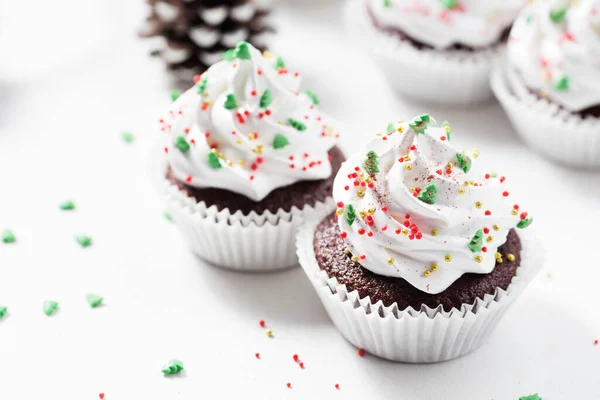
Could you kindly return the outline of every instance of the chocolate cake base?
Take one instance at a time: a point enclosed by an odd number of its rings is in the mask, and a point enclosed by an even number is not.
[[[314,237],[314,246],[316,259],[320,268],[326,272],[330,277],[335,277],[340,284],[345,284],[349,291],[357,290],[361,299],[368,296],[373,304],[380,301],[387,307],[396,302],[399,309],[403,310],[410,306],[418,311],[424,303],[432,309],[442,305],[445,311],[449,311],[453,308],[460,309],[463,304],[473,304],[477,298],[483,299],[485,294],[493,294],[497,288],[507,289],[521,262],[521,241],[514,229],[510,231],[506,243],[497,250],[503,255],[503,263],[497,263],[493,271],[488,274],[477,274],[469,273],[462,276],[445,291],[438,294],[428,294],[417,289],[403,279],[383,276],[375,274],[363,267],[358,263],[352,261],[350,255],[345,254],[346,243],[340,236],[340,230],[333,213],[318,224]],[[510,263],[506,255],[510,253],[515,256],[514,261]]]
[[[341,165],[345,160],[344,154],[337,146],[328,151],[331,158],[332,172],[329,178],[321,180],[301,181],[288,186],[275,189],[265,198],[258,202],[252,200],[240,194],[226,190],[213,188],[198,188],[190,186],[176,179],[169,167],[166,178],[188,196],[193,198],[198,202],[204,201],[209,207],[215,205],[219,211],[227,208],[233,213],[240,210],[246,215],[252,211],[261,214],[268,210],[274,213],[280,209],[290,211],[294,206],[301,209],[306,205],[314,206],[318,202],[324,202],[332,193],[334,179]]]
[[[436,49],[432,46],[422,42],[412,37],[399,29],[385,26],[378,22],[370,8],[371,7],[366,6],[367,12],[374,26],[380,31],[394,35],[399,39],[409,43],[414,47],[420,50],[423,49]],[[507,42],[512,26],[512,25],[502,31],[501,35],[496,42],[489,46],[477,48],[457,43],[453,44],[443,50],[453,50],[473,52],[487,49]]]
[[[573,115],[577,115],[583,118],[600,118],[600,104],[584,109],[580,111],[572,111],[566,110]],[[534,95],[540,100],[545,99],[551,102],[552,100],[542,96],[540,92],[532,89],[528,88],[529,92]],[[565,110],[565,109],[561,104],[553,103],[558,105],[559,108]]]

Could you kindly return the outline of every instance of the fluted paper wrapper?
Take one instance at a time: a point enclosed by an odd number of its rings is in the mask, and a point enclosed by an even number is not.
[[[209,207],[204,203],[189,197],[166,179],[167,165],[166,161],[157,156],[160,152],[155,150],[151,162],[151,174],[161,196],[164,200],[167,209],[191,250],[201,258],[217,266],[243,271],[265,272],[288,268],[298,264],[294,240],[299,227],[308,219],[325,217],[336,208],[332,197],[327,198],[325,202],[318,202],[313,206],[306,205],[301,209],[294,207],[289,211],[279,210],[274,213],[268,211],[262,214],[252,212],[246,216],[240,211],[232,213],[229,209],[219,211],[215,206]]]
[[[312,221],[301,227],[296,240],[299,260],[302,267],[312,283],[334,324],[345,338],[356,347],[364,349],[369,353],[389,360],[413,363],[426,363],[439,362],[459,357],[476,349],[487,339],[502,316],[512,303],[537,274],[543,263],[543,256],[540,245],[533,231],[518,231],[523,246],[521,265],[511,283],[506,290],[499,289],[492,295],[487,295],[470,305],[464,304],[460,310],[444,311],[441,306],[435,309],[424,306],[419,310],[409,308],[400,311],[395,303],[387,308],[381,301],[373,304],[368,297],[360,299],[357,291],[348,292],[346,285],[340,285],[335,277],[328,276],[326,272],[320,269],[316,260],[313,245],[314,232],[318,222]]]
[[[505,51],[505,45],[498,45],[486,50],[474,51],[418,49],[408,42],[400,39],[392,34],[380,31],[373,24],[368,14],[365,0],[348,0],[344,12],[345,24],[353,40],[373,56],[395,90],[402,95],[427,103],[458,105],[467,105],[487,101],[493,97],[489,84],[490,73],[498,61],[502,58]]]
[[[494,92],[507,114],[516,132],[525,143],[534,150],[552,159],[572,166],[592,168],[600,168],[600,118],[588,118],[584,119],[577,115],[572,114],[546,99],[540,99],[525,88],[517,93],[512,90],[507,79],[508,69],[503,65],[495,69],[492,75],[491,83]]]

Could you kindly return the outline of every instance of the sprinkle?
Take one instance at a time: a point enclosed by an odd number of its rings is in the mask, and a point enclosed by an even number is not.
[[[457,153],[456,155],[458,163],[458,165],[465,173],[469,172],[472,166],[472,162],[471,158],[463,152],[461,153]]]
[[[125,131],[121,133],[121,137],[124,142],[127,143],[131,143],[135,141],[135,137],[133,133],[129,131]]]
[[[394,258],[390,257],[389,259],[388,257],[387,263],[391,265],[394,264],[395,261]]]
[[[104,399],[105,394],[102,392],[100,394],[99,392],[99,397],[101,400]]]
[[[359,348],[358,353],[359,356],[362,357],[365,355],[365,350],[363,348]]]
[[[365,157],[366,157],[362,165],[366,172],[370,174],[371,175],[373,175],[380,172],[379,167],[379,157],[377,153],[373,151],[369,151],[366,155]]]
[[[299,358],[300,357],[296,354],[293,355],[293,360],[296,362],[298,362]]]
[[[532,395],[524,396],[520,397],[519,400],[543,400],[537,393]]]
[[[255,353],[255,357],[258,359],[260,359],[260,353]]]
[[[517,224],[517,228],[522,229],[526,228],[532,224],[533,220],[533,218],[526,218],[524,219],[523,219]],[[513,211],[515,211],[514,209]]]
[[[468,248],[474,253],[480,251],[481,251],[483,244],[483,232],[480,228],[475,234],[468,245]]]
[[[511,262],[515,261],[515,257],[514,255],[509,253],[507,256],[507,259]]]
[[[492,242],[493,241],[493,237],[492,236],[488,236],[486,240],[488,242]]]
[[[87,301],[91,308],[96,308],[102,305],[103,301],[103,298],[99,296],[92,294],[91,294],[87,296]]]
[[[432,184],[428,186],[416,197],[420,200],[426,203],[431,205],[435,203],[435,199],[437,194],[437,186],[434,184]]]
[[[16,242],[16,237],[14,233],[9,229],[5,229],[2,234],[2,242],[7,244]]]
[[[180,151],[185,153],[185,152],[189,151],[191,146],[190,145],[184,136],[177,136],[174,143],[175,147],[179,149]]]
[[[465,189],[463,188],[459,188],[458,191],[458,193],[462,195],[463,194],[465,193]]]
[[[275,337],[273,335],[273,333],[270,329],[266,331],[266,335],[270,338],[271,338]]]
[[[446,262],[450,262],[452,261],[452,257],[450,255],[446,255],[444,259],[445,259]]]
[[[172,92],[171,90],[170,96],[172,101],[175,102],[181,95],[182,94],[180,90],[173,90]]]
[[[483,213],[487,216],[490,216],[491,215],[491,211],[489,210],[487,210]]]
[[[437,236],[439,232],[438,231],[437,229],[432,229],[431,231],[431,235],[433,236]]]
[[[425,277],[429,277],[431,275],[431,271],[429,270],[425,270],[423,274]]]
[[[54,301],[45,301],[43,305],[43,311],[47,316],[51,316],[52,315],[57,311],[58,307],[58,303]]]
[[[336,383],[335,386],[336,389],[339,390],[340,390],[340,385]]]
[[[206,89],[207,83],[208,82],[207,78],[205,78],[198,84],[197,89],[197,93],[200,94],[204,93],[205,89]]]
[[[279,56],[276,60],[275,66],[274,66],[276,70],[283,68],[285,68],[285,64],[282,58],[280,57]]]
[[[475,207],[478,209],[481,209],[482,207],[482,203],[478,201],[478,202],[475,203]]]
[[[183,364],[181,361],[177,360],[173,359],[175,360],[172,360],[164,366],[161,370],[161,371],[165,376],[170,375],[178,374],[182,371],[184,370]]]
[[[549,16],[553,23],[557,24],[562,22],[565,18],[568,11],[568,7],[563,7],[553,10],[550,11]]]
[[[565,75],[566,76],[561,77],[554,85],[555,90],[560,91],[568,91],[570,86],[569,78]]]
[[[314,105],[318,105],[320,104],[319,100],[315,94],[315,93],[310,90],[306,90],[305,92],[307,96],[311,99]]]
[[[279,149],[283,148],[288,145],[290,143],[286,136],[285,136],[281,134],[276,134],[273,141],[273,145],[272,143],[274,149]]]
[[[299,366],[301,369],[304,369],[304,364],[305,363],[301,362],[300,361]]]
[[[352,226],[356,218],[356,214],[353,205],[349,204],[346,207],[346,214],[344,218],[344,219],[349,226]]]
[[[80,246],[84,248],[89,247],[92,243],[92,239],[90,236],[84,235],[75,235],[75,239],[76,241]]]
[[[7,306],[4,306],[0,305],[0,319],[1,319],[7,314],[8,310]]]
[[[209,151],[207,155],[207,162],[210,167],[214,169],[218,169],[222,168],[221,164],[220,163],[218,155],[214,152],[213,151]]]
[[[267,108],[272,102],[272,98],[271,91],[268,89],[266,89],[261,96],[260,101],[260,107],[263,108]]]
[[[288,121],[289,125],[298,130],[299,131],[305,131],[307,128],[305,124],[299,121],[289,118]]]
[[[594,345],[598,345],[599,341],[598,340],[594,340]]]
[[[267,325],[266,324],[264,320],[260,320],[259,323],[260,327],[264,327],[263,328]]]
[[[483,260],[482,256],[479,255],[475,257],[476,262],[481,263]]]
[[[293,385],[289,382],[285,385],[289,388],[293,387],[291,386]]]
[[[225,101],[224,106],[226,109],[231,110],[238,108],[238,104],[237,102],[234,94],[228,94]]]
[[[429,121],[430,123],[430,118],[429,114],[421,114],[413,119],[413,121],[409,123],[409,127],[417,134],[424,134],[428,126]]]
[[[66,201],[58,205],[61,210],[67,211],[76,209],[75,208],[75,206],[74,202],[70,201]]]
[[[446,9],[451,9],[457,6],[458,1],[456,0],[441,0],[442,6]]]
[[[438,264],[436,263],[432,263],[431,266],[431,271],[435,271],[434,272],[438,270],[439,268]]]

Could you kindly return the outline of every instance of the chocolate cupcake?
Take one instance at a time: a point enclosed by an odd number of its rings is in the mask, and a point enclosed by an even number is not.
[[[349,0],[345,12],[347,28],[358,43],[374,56],[392,86],[401,94],[425,102],[451,104],[473,104],[493,98],[489,86],[489,78],[493,65],[503,56],[508,32],[524,3],[520,0]]]
[[[321,220],[308,222],[298,235],[297,246],[301,264],[314,285],[335,325],[351,343],[381,357],[405,362],[437,362],[461,356],[477,348],[512,301],[533,278],[541,266],[539,246],[531,232],[523,232],[534,221],[524,209],[514,202],[503,177],[491,171],[479,169],[475,162],[480,153],[456,149],[451,144],[451,128],[446,122],[440,127],[429,127],[430,117],[424,114],[407,123],[389,124],[386,133],[372,140],[363,152],[350,158],[341,168],[335,180],[333,194],[337,204],[337,211]]]
[[[565,1],[547,1],[539,0],[527,7],[515,24],[510,37],[507,63],[496,70],[492,79],[492,87],[518,133],[527,144],[544,155],[565,164],[588,167],[600,167],[600,0]]]
[[[308,217],[323,216],[335,209],[331,194],[334,177],[345,157],[335,145],[337,134],[330,120],[320,112],[316,95],[311,91],[300,92],[300,75],[287,69],[282,59],[263,55],[249,44],[243,42],[224,54],[224,60],[214,65],[197,79],[196,85],[175,101],[167,117],[161,120],[161,128],[165,137],[160,159],[156,160],[161,187],[170,212],[194,252],[209,262],[234,269],[255,270],[272,270],[292,266],[298,262],[292,244],[297,229]]]

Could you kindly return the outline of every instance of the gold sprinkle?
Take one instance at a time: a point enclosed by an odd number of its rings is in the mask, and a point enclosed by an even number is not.
[[[248,139],[251,140],[255,140],[257,137],[258,136],[254,133],[252,133],[248,135]]]
[[[358,262],[359,259],[358,256],[354,256],[350,259],[354,262]]]
[[[338,216],[343,214],[343,209],[338,209],[337,208],[336,213]]]
[[[429,277],[431,275],[431,271],[429,270],[425,270],[423,274],[425,277]]]
[[[411,193],[414,193],[416,189],[414,188],[416,187],[410,187],[409,190]]]
[[[498,231],[500,229],[498,225],[493,225],[493,229],[494,231]]]
[[[488,241],[486,242],[492,242],[493,241],[493,237],[492,236],[488,236],[486,240]]]
[[[273,332],[271,330],[267,330],[266,333],[267,336],[271,338],[273,337]]]
[[[344,251],[345,254],[347,255],[351,254],[351,250],[348,248],[347,247]]]
[[[482,203],[478,201],[478,202],[475,203],[475,207],[478,209],[481,209],[482,207]]]
[[[229,160],[226,161],[226,162],[228,166],[231,166],[229,167],[233,166],[233,161]]]
[[[444,126],[444,128],[447,133],[451,131],[451,127],[449,125],[445,125],[447,126]]]
[[[244,160],[240,160],[239,159],[238,164],[243,167],[245,165],[245,161]]]
[[[408,234],[408,232],[405,228],[403,231],[402,229],[402,234],[405,236],[409,235]]]
[[[239,146],[240,145],[242,144],[242,140],[241,139],[237,139],[236,142]]]
[[[459,188],[458,191],[458,193],[462,195],[463,194],[465,193],[465,189],[463,188]]]
[[[373,215],[375,213],[376,209],[373,207],[369,209],[368,208],[367,212],[369,215]]]
[[[263,56],[268,60],[272,58],[272,54],[267,50],[266,49],[263,53]]]
[[[475,257],[475,260],[479,263],[481,263],[483,261],[483,257],[479,255]]]
[[[547,278],[551,278],[551,273],[549,272],[546,274]]]
[[[387,263],[391,265],[392,264],[395,262],[394,258],[390,257],[389,259],[388,257]]]
[[[412,166],[410,164],[405,166],[406,170],[410,170],[408,171],[412,170]]]
[[[370,176],[366,178],[365,181],[366,183],[370,183],[372,182],[372,178]]]
[[[476,159],[476,157],[477,159],[480,153],[478,149],[474,149],[472,153],[472,157]]]
[[[437,271],[438,269],[438,264],[436,263],[432,263],[431,268],[432,271]]]
[[[451,169],[454,167],[453,163],[449,162],[446,166],[446,168]]]
[[[540,93],[540,97],[543,98],[547,98],[548,96],[548,92],[544,90],[543,89]]]
[[[438,231],[437,229],[432,229],[431,231],[431,235],[433,236],[437,236],[439,232]]]
[[[517,215],[518,214],[518,210],[514,209],[511,211],[512,216],[513,215]]]
[[[364,210],[361,210],[359,213],[359,215],[363,218],[365,218],[367,214],[368,213]]]
[[[509,253],[507,256],[508,260],[511,262],[515,261],[515,256],[513,254]]]
[[[363,198],[365,194],[365,192],[361,190],[359,190],[358,192],[357,190],[357,195],[361,198]]]
[[[411,157],[408,155],[406,155],[403,157],[405,161],[411,161]]]
[[[403,133],[404,131],[404,127],[401,126],[397,128],[397,130],[399,133]]]
[[[218,152],[218,154],[219,158],[223,158],[225,157],[224,152]]]
[[[445,261],[447,262],[451,262],[452,261],[452,257],[450,255],[446,255],[445,257]]]
[[[365,176],[363,172],[360,172],[358,175],[360,179],[364,179]]]

